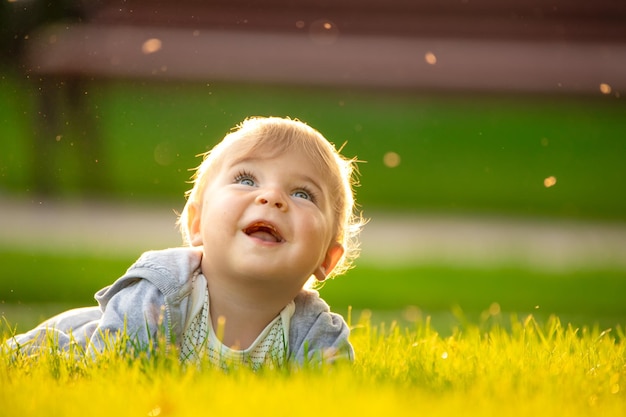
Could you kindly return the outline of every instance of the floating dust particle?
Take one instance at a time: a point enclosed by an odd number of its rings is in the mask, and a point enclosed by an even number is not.
[[[339,31],[337,26],[333,22],[326,20],[319,20],[312,22],[309,28],[309,35],[312,41],[317,44],[322,45],[329,45],[335,43],[339,37]]]
[[[425,61],[430,65],[435,65],[437,62],[437,58],[434,53],[433,53],[429,51],[429,52],[426,53],[424,57]]]
[[[395,152],[389,151],[391,152],[388,152],[384,155],[383,160],[384,165],[390,168],[394,168],[398,166],[400,164],[401,160],[400,156]]]
[[[603,94],[610,94],[612,90],[611,86],[609,84],[605,83],[601,83],[599,86],[600,92]]]
[[[552,176],[548,176],[550,177],[545,178],[543,182],[545,187],[548,188],[552,187],[553,186],[557,183],[557,181],[556,177]]]
[[[162,43],[160,39],[154,38],[153,38],[146,40],[142,45],[142,52],[147,55],[147,54],[151,54],[156,52],[160,50],[162,47]]]
[[[169,142],[162,142],[157,145],[154,150],[154,159],[159,165],[164,166],[168,166],[174,161],[172,148]]]

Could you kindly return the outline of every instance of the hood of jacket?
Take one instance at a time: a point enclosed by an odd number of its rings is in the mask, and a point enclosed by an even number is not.
[[[202,249],[193,247],[180,247],[146,252],[133,264],[129,267],[125,274],[109,286],[102,289],[94,296],[104,311],[109,300],[122,289],[141,279],[149,280],[167,299],[174,301],[178,298],[186,297],[191,290],[191,283],[189,279],[200,267],[202,256]]]

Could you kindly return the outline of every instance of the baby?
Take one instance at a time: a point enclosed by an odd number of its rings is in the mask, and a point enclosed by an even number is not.
[[[342,317],[332,312],[311,286],[348,269],[357,254],[357,236],[364,222],[356,212],[353,189],[355,160],[345,158],[316,130],[297,120],[258,117],[247,119],[206,154],[194,177],[194,183],[178,221],[187,247],[146,252],[114,283],[95,294],[99,306],[70,310],[46,321],[27,333],[15,336],[5,343],[11,348],[33,353],[50,334],[62,349],[67,349],[74,343],[91,352],[103,351],[122,330],[133,340],[133,346],[148,347],[159,337],[178,349],[182,361],[208,360],[217,365],[235,363],[257,368],[265,365],[280,366],[288,363],[323,362],[354,358],[353,349],[348,340],[349,329]]]

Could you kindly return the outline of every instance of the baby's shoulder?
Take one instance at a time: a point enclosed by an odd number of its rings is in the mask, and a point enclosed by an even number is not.
[[[301,313],[305,312],[312,313],[321,313],[330,311],[328,304],[322,299],[317,291],[304,289],[299,293],[294,300],[295,305],[296,309],[296,313],[300,312]]]

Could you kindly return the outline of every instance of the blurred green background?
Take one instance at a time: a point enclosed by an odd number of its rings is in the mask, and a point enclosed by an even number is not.
[[[72,108],[63,104],[57,110],[62,122],[57,132],[49,132],[54,145],[45,156],[55,167],[48,198],[68,201],[85,199],[120,202],[171,202],[174,207],[182,207],[192,169],[201,161],[196,155],[211,148],[235,125],[250,115],[292,116],[310,124],[339,146],[345,144],[344,155],[360,159],[361,185],[356,192],[364,213],[443,213],[455,216],[474,215],[569,219],[622,225],[626,219],[626,105],[616,95],[576,96],[445,94],[326,88],[300,88],[221,83],[193,84],[100,81],[89,83],[85,90],[91,103],[103,147],[98,160],[90,169],[106,181],[84,188],[86,174],[81,169],[78,144],[84,134]],[[497,311],[542,314],[558,314],[579,323],[626,324],[626,272],[613,267],[563,271],[538,271],[518,266],[453,266],[439,261],[385,268],[362,259],[353,271],[322,288],[323,296],[339,311],[370,309],[402,316],[404,311],[444,315],[457,307],[475,318],[497,303]],[[11,325],[23,330],[43,316],[69,306],[93,304],[92,293],[121,275],[139,254],[118,257],[64,253],[63,248],[54,253],[14,248],[10,242],[0,242],[0,304]],[[40,151],[32,139],[38,87],[8,68],[0,72],[0,198],[40,199],[33,182],[33,154]],[[397,156],[394,164],[384,163],[389,152]],[[544,181],[552,176],[557,182],[548,188]]]
[[[339,147],[345,143],[344,154],[361,159],[362,185],[357,194],[364,208],[391,210],[499,213],[522,215],[570,217],[583,219],[624,220],[626,211],[626,163],[626,104],[614,96],[580,97],[424,94],[332,89],[298,89],[293,87],[221,84],[148,84],[144,82],[88,83],[85,92],[92,104],[104,148],[92,170],[106,175],[106,189],[79,190],[80,176],[76,175],[80,153],[76,144],[83,140],[77,115],[68,106],[57,109],[62,126],[48,138],[56,143],[47,157],[57,162],[53,182],[58,185],[57,194],[68,196],[90,193],[118,199],[181,199],[192,168],[200,163],[196,155],[211,148],[230,128],[253,114],[297,117],[315,127]],[[2,149],[0,156],[0,187],[8,192],[23,193],[31,189],[32,156],[37,150],[31,138],[36,111],[34,102],[38,86],[5,72],[0,77]],[[398,167],[385,166],[384,156],[391,151],[400,156]],[[554,176],[557,185],[547,188],[544,179]]]

